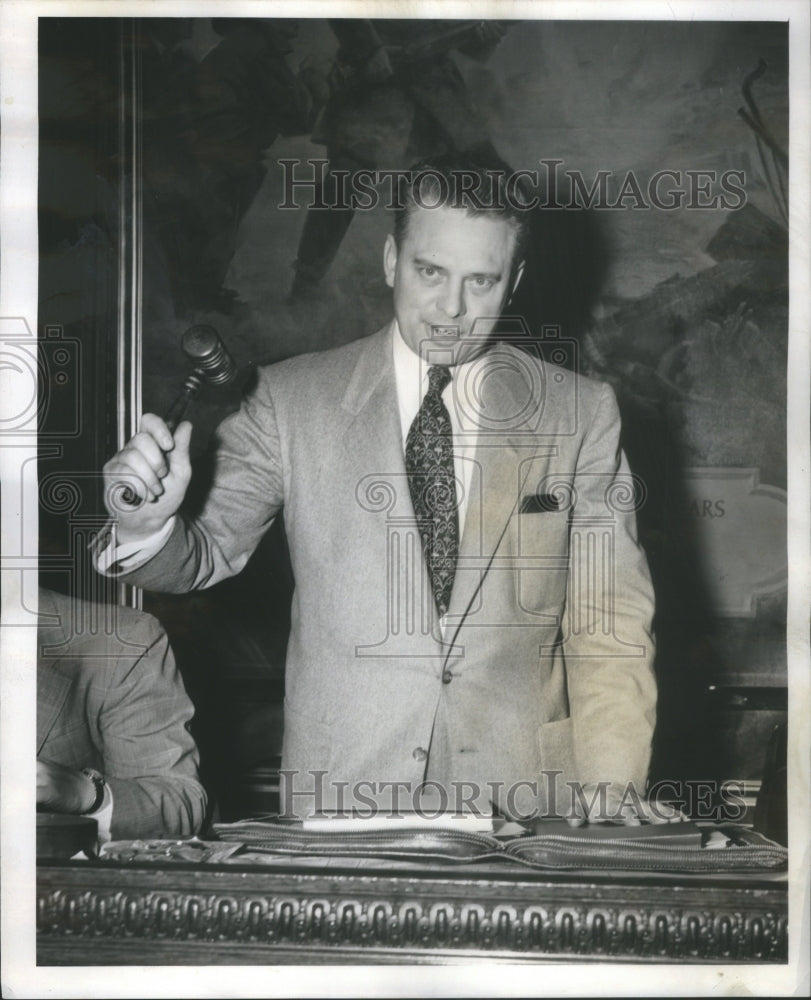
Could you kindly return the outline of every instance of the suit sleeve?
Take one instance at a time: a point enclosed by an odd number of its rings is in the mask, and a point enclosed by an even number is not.
[[[139,659],[119,658],[113,680],[98,708],[97,722],[106,779],[113,794],[112,839],[188,835],[200,831],[205,817],[206,794],[198,779],[199,754],[188,728],[194,710],[184,688],[166,635],[155,620],[144,616],[146,633],[132,636],[147,645]]]
[[[118,576],[122,581],[159,592],[182,593],[208,587],[240,572],[283,505],[284,492],[280,443],[275,412],[267,379],[260,374],[258,386],[239,410],[224,420],[217,430],[213,443],[214,463],[211,485],[199,512],[190,512],[184,506],[166,543],[158,553],[142,565]]]
[[[578,778],[582,783],[608,781],[623,786],[632,783],[639,796],[644,794],[655,722],[656,688],[653,670],[654,644],[652,631],[653,593],[646,557],[637,539],[635,511],[645,486],[632,478],[619,443],[620,417],[612,389],[605,384],[580,451],[574,483],[575,493],[570,535],[568,596],[564,624],[563,645]]]

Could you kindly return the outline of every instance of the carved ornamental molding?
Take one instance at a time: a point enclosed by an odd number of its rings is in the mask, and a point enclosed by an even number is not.
[[[37,913],[40,964],[107,962],[156,963],[172,960],[201,963],[228,960],[230,950],[243,962],[308,961],[315,951],[322,961],[468,961],[472,958],[523,960],[587,958],[605,960],[775,962],[787,960],[787,914],[784,888],[701,887],[694,884],[668,885],[500,882],[496,880],[399,878],[358,875],[271,875],[266,872],[208,872],[124,871],[112,872],[86,871],[41,869]],[[76,947],[76,937],[103,945],[94,955]]]

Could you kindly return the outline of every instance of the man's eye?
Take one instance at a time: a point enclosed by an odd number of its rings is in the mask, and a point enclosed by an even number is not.
[[[423,266],[419,268],[419,272],[426,278],[431,278],[436,276],[438,272],[433,266]]]
[[[476,277],[472,279],[473,286],[478,290],[487,290],[493,287],[494,283],[494,279],[487,277]]]

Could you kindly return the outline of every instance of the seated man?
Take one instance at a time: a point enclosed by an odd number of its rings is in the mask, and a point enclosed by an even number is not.
[[[194,714],[164,632],[153,617],[129,608],[114,607],[115,633],[81,631],[96,610],[90,605],[40,587],[37,674],[37,809],[92,817],[98,820],[100,840],[189,835],[200,830],[205,816],[206,794],[198,779],[198,752],[187,725]]]

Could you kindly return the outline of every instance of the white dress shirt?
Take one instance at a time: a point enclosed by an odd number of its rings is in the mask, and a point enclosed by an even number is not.
[[[477,370],[481,363],[481,358],[451,368],[451,380],[443,391],[442,398],[450,417],[453,435],[454,472],[457,483],[459,534],[461,539],[467,507],[473,467],[473,458],[477,437],[477,425],[470,397],[472,388],[477,382]],[[392,343],[394,369],[403,445],[404,449],[408,434],[429,386],[428,373],[432,363],[424,360],[407,345],[400,334],[396,321],[394,321]]]

